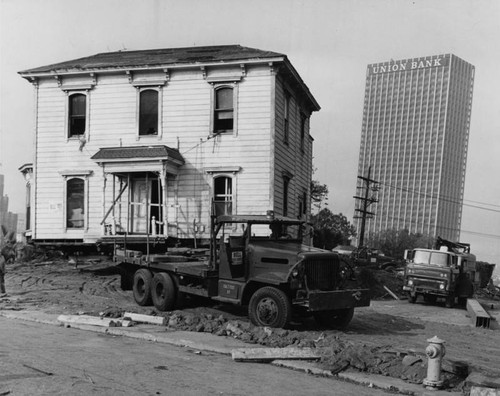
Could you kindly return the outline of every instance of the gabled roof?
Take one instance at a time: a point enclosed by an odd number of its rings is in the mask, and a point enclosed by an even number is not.
[[[184,164],[184,159],[178,150],[162,145],[158,145],[154,146],[143,146],[121,147],[102,148],[90,158],[98,162],[111,162],[123,160],[142,160],[155,159],[166,160],[168,159],[173,160],[181,164]]]
[[[82,58],[21,71],[20,74],[34,74],[52,72],[91,71],[114,68],[122,69],[127,68],[184,65],[214,63],[220,63],[236,61],[261,60],[268,59],[285,58],[284,54],[235,45],[224,45],[220,46],[194,47],[157,49],[130,51],[122,51],[102,53]]]

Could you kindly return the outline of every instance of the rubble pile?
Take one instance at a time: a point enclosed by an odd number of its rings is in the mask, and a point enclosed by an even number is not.
[[[262,327],[257,327],[246,321],[229,319],[222,315],[217,315],[179,311],[175,311],[168,313],[163,313],[167,323],[167,331],[177,330],[205,332],[220,336],[230,336],[250,344],[257,344],[271,348],[280,347],[315,348],[320,352],[321,358],[319,362],[322,369],[330,371],[335,374],[350,368],[369,373],[399,378],[412,383],[421,384],[427,373],[427,359],[423,353],[419,354],[413,351],[406,351],[396,350],[389,346],[377,346],[365,344],[356,344],[343,338],[341,332],[328,331],[328,334],[318,331],[303,331]],[[467,376],[467,371],[461,372],[450,368],[449,372],[444,371],[444,378],[452,388],[460,387]]]

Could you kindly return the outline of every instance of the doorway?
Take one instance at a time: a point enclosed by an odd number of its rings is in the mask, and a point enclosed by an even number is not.
[[[131,179],[130,188],[129,211],[130,209],[129,232],[132,234],[144,234],[159,235],[163,234],[163,198],[161,184],[157,175],[147,174],[139,176],[135,176]]]

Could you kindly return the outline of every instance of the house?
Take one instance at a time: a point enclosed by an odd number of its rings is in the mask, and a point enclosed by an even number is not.
[[[298,218],[306,217],[310,210],[309,188],[312,174],[312,139],[309,129],[311,113],[321,108],[285,54],[234,45],[110,52],[18,72],[33,85],[35,92],[35,157],[33,163],[34,184],[31,189],[31,232],[33,241],[46,242],[92,243],[122,234],[129,238],[162,237],[178,241],[209,238],[210,213],[263,214],[270,209],[281,215]]]

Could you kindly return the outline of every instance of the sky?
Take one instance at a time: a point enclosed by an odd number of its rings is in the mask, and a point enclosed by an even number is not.
[[[9,196],[11,212],[24,212],[24,182],[18,167],[33,160],[34,108],[34,88],[18,75],[18,71],[109,51],[233,44],[286,54],[323,109],[311,117],[311,133],[314,138],[314,179],[329,187],[328,208],[335,213],[344,213],[352,222],[362,118],[366,66],[371,63],[425,56],[452,53],[476,66],[461,235],[461,241],[469,243],[479,260],[500,264],[500,71],[500,1],[492,0],[314,0],[0,0],[0,164],[0,173],[5,175],[5,193]]]

